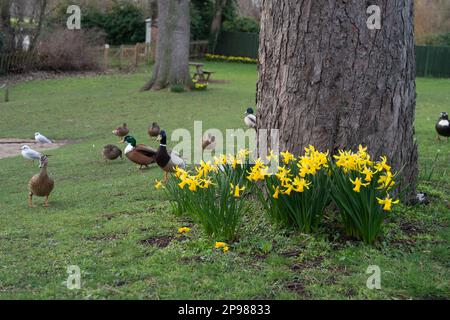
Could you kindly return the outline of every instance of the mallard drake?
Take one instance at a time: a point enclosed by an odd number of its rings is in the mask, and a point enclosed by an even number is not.
[[[450,124],[449,120],[448,115],[446,112],[442,112],[438,121],[436,125],[437,136],[437,140],[440,140],[440,136],[446,137],[448,142],[448,140],[450,136]]]
[[[47,171],[48,157],[43,155],[40,159],[40,173],[36,175],[31,178],[28,185],[30,193],[29,194],[29,199],[28,203],[30,208],[33,207],[32,200],[34,195],[41,197],[46,197],[44,206],[48,208],[48,198],[54,187],[54,180],[48,176]]]
[[[52,144],[53,142],[49,139],[43,135],[38,132],[36,132],[35,135],[35,139],[38,143],[43,144]]]
[[[123,123],[123,125],[119,127],[112,131],[112,133],[118,137],[123,138],[127,136],[129,132],[129,127],[128,129],[127,123]]]
[[[212,134],[208,134],[205,136],[203,136],[202,141],[202,149],[203,151],[207,149],[212,150],[215,148],[215,136],[210,135]]]
[[[121,159],[122,157],[122,152],[118,147],[114,145],[108,144],[109,145],[105,145],[102,153],[103,157],[103,158],[105,161],[110,160],[115,160],[120,157]]]
[[[167,151],[167,136],[166,131],[162,130],[159,135],[157,139],[161,142],[156,156],[156,162],[160,168],[164,171],[164,181],[167,182],[168,178],[168,173],[174,172],[177,167],[184,169],[186,168],[186,164],[184,160],[180,156],[179,154],[173,151]]]
[[[42,156],[42,154],[32,149],[27,145],[23,145],[21,148],[21,153],[24,159],[25,158],[26,160],[30,160],[34,162],[34,160],[40,160]]]
[[[245,114],[246,116],[244,119],[244,121],[247,127],[252,128],[256,128],[257,123],[257,119],[255,115],[254,116],[254,111],[252,108],[248,108]]]
[[[152,125],[149,126],[148,131],[148,135],[152,138],[157,138],[160,133],[160,126],[155,122],[153,122]]]
[[[156,161],[157,150],[151,148],[144,145],[136,145],[136,141],[134,137],[130,136],[126,136],[121,143],[127,143],[124,153],[129,160],[139,165],[141,170],[143,166],[147,167],[151,164],[155,163]]]

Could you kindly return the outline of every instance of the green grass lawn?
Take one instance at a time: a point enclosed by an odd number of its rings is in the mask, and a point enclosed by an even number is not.
[[[146,135],[147,125],[155,120],[170,132],[177,127],[192,130],[194,120],[203,120],[203,128],[241,128],[244,108],[254,104],[257,74],[255,65],[208,63],[207,68],[216,71],[215,78],[228,81],[222,84],[211,84],[208,91],[179,94],[167,92],[137,93],[149,75],[144,73],[27,82],[11,89],[11,103],[0,103],[0,137],[32,138],[36,130],[54,139],[69,139],[74,143],[51,152],[49,170],[57,182],[48,209],[42,208],[43,200],[37,198],[33,209],[27,208],[27,182],[39,170],[18,157],[0,160],[0,299],[30,299],[60,298],[77,299],[400,299],[441,299],[450,297],[449,276],[449,238],[450,198],[449,165],[450,143],[436,141],[434,126],[440,111],[450,111],[450,80],[418,79],[418,99],[416,131],[420,152],[421,181],[418,189],[429,193],[431,204],[425,207],[396,207],[378,244],[373,247],[346,240],[333,225],[333,219],[327,217],[324,228],[316,235],[304,235],[280,229],[270,224],[257,205],[245,219],[239,242],[234,244],[228,254],[220,254],[212,249],[216,239],[208,238],[199,227],[187,219],[174,216],[162,192],[153,188],[154,179],[162,177],[161,169],[155,168],[141,172],[127,160],[105,164],[99,156],[103,145],[119,141],[110,131],[126,120],[138,142],[156,146]],[[68,265],[78,265],[82,272],[82,289],[70,291],[65,286]],[[382,290],[368,290],[366,269],[371,265],[378,265],[382,272]],[[177,239],[177,228],[186,225],[193,226],[187,242]],[[167,247],[150,246],[145,240],[156,238],[172,240]],[[261,249],[269,242],[273,245],[267,254]]]

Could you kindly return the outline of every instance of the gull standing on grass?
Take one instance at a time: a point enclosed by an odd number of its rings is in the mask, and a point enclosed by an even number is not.
[[[43,135],[38,132],[36,132],[35,135],[35,139],[38,143],[45,144],[52,144],[53,142]]]
[[[24,159],[30,160],[34,162],[34,160],[40,160],[42,156],[42,154],[32,149],[27,145],[23,145],[21,148],[21,153]]]

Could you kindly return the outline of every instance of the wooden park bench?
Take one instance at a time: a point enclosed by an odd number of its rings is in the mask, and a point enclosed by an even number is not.
[[[193,80],[195,80],[204,83],[209,81],[211,77],[211,75],[215,73],[216,72],[205,70],[203,69],[204,65],[205,64],[199,63],[195,63],[193,62],[188,64],[191,66],[192,66],[196,67],[196,71],[193,76]]]

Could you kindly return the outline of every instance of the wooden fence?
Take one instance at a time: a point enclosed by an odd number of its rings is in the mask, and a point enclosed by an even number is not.
[[[138,43],[134,45],[108,46],[91,48],[89,49],[98,57],[98,61],[101,66],[106,69],[117,68],[122,70],[126,70],[136,68],[142,65],[148,65],[154,61],[154,52],[148,43]],[[11,73],[18,73],[31,71],[35,69],[39,69],[39,60],[38,55],[34,52],[16,52],[14,53],[0,53],[0,75]],[[208,41],[192,41],[190,44],[190,58],[203,58],[208,51]]]
[[[0,53],[0,74],[16,73],[25,72],[35,69],[38,65],[38,58],[35,52],[15,52],[13,53]]]

